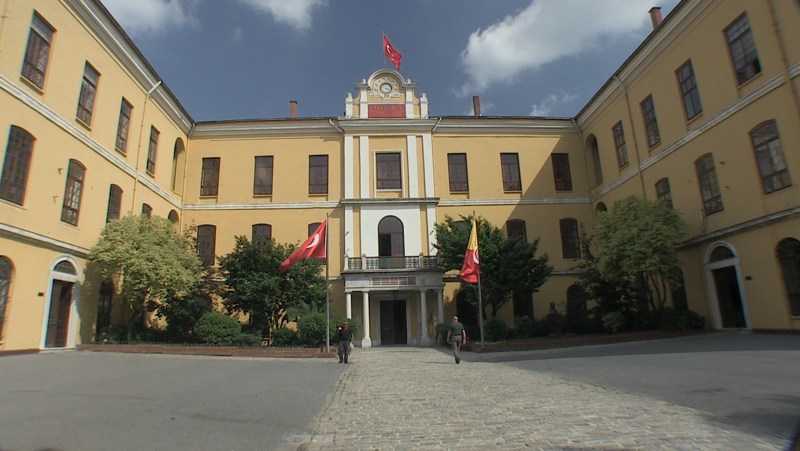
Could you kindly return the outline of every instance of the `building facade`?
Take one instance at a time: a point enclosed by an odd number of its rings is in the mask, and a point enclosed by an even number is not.
[[[357,343],[365,347],[392,344],[431,345],[436,325],[457,313],[465,315],[456,276],[443,273],[436,262],[434,224],[474,212],[511,234],[539,241],[556,270],[531,301],[504,307],[499,315],[511,323],[515,314],[545,315],[551,302],[564,305],[576,281],[579,225],[592,229],[596,214],[631,194],[668,203],[690,224],[680,249],[685,285],[672,293],[672,305],[698,311],[714,329],[793,330],[800,328],[800,199],[792,174],[800,169],[800,7],[786,0],[683,0],[664,21],[653,9],[654,31],[575,118],[491,117],[479,115],[459,117],[430,117],[427,95],[396,70],[377,70],[344,97],[345,114],[340,117],[297,117],[294,103],[287,118],[195,123],[98,0],[5,0],[0,42],[0,136],[4,154],[0,195],[0,351],[69,347],[91,341],[100,327],[122,322],[128,313],[85,263],[88,252],[106,223],[125,214],[153,214],[170,218],[178,228],[197,225],[199,257],[209,266],[233,248],[235,235],[264,235],[281,242],[301,242],[328,216],[332,307],[363,324]]]

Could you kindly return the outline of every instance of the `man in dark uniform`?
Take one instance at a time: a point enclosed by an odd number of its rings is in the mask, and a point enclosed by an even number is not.
[[[448,342],[451,343],[456,364],[460,364],[460,350],[462,345],[466,344],[467,338],[466,332],[463,325],[458,321],[458,317],[454,315],[453,321],[450,325],[447,338]]]
[[[338,329],[338,334],[339,352],[338,350],[339,363],[348,363],[348,358],[350,351],[350,345],[353,339],[353,335],[352,331],[349,327],[348,322],[344,321],[343,326]]]

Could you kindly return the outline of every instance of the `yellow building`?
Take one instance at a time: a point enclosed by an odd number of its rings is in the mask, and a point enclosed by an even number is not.
[[[674,305],[698,311],[714,329],[792,330],[800,328],[800,198],[790,173],[800,167],[800,9],[787,0],[683,0],[662,23],[658,9],[651,11],[655,30],[574,119],[484,117],[475,98],[475,116],[431,117],[426,94],[395,70],[379,70],[355,85],[355,92],[344,96],[344,117],[299,118],[292,103],[289,118],[195,123],[103,6],[96,0],[4,0],[0,36],[0,133],[4,159],[0,189],[0,352],[70,346],[91,341],[97,328],[122,321],[127,313],[114,302],[114,292],[86,270],[86,256],[107,221],[128,213],[168,216],[178,227],[198,226],[199,254],[208,265],[233,248],[235,235],[266,235],[281,242],[301,242],[329,215],[332,306],[365,325],[356,341],[363,347],[391,344],[430,345],[436,324],[460,311],[457,279],[437,268],[434,223],[475,212],[512,234],[540,240],[556,271],[528,305],[507,305],[499,313],[509,323],[517,312],[544,316],[551,301],[561,306],[575,281],[578,224],[592,229],[595,213],[632,194],[671,203],[690,224],[679,254],[684,264],[685,294],[675,293]]]

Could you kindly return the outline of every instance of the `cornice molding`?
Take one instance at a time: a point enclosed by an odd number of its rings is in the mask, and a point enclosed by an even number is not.
[[[234,210],[271,210],[294,209],[307,209],[312,208],[333,209],[340,205],[340,201],[321,201],[317,202],[263,202],[241,203],[196,204],[184,204],[183,211],[206,211],[223,210],[227,211]]]
[[[763,227],[771,225],[775,223],[800,217],[800,206],[794,208],[763,216],[719,230],[693,238],[678,244],[677,249],[681,250],[712,241],[739,234]]]
[[[436,125],[437,121],[433,119],[369,119],[353,118],[355,119],[339,119],[336,124],[347,133],[358,135],[380,133],[396,133],[401,132],[406,133],[410,132],[417,133],[430,133]]]
[[[88,257],[90,250],[73,244],[58,240],[33,232],[6,224],[0,222],[0,235],[7,236],[19,241],[24,241],[42,247],[61,252],[65,252],[83,258]]]
[[[388,204],[393,205],[435,205],[439,204],[440,198],[361,198],[341,199],[341,205],[350,206],[379,205],[383,206]]]
[[[552,120],[532,119],[527,124],[525,119],[506,118],[496,121],[476,119],[472,120],[455,120],[444,118],[436,128],[436,135],[440,136],[448,134],[453,134],[460,136],[480,134],[493,135],[503,134],[554,135],[563,136],[570,134],[579,135],[579,131],[572,122],[559,119]]]
[[[0,73],[0,88],[25,105],[76,139],[132,178],[136,178],[136,171],[117,155],[116,151],[110,151],[85,134],[74,124],[66,120],[40,101],[18,87]],[[139,176],[139,182],[176,207],[181,208],[181,202],[146,177]]]
[[[216,138],[227,137],[231,138],[242,137],[258,137],[267,136],[292,135],[299,138],[322,136],[341,135],[341,132],[332,125],[329,119],[307,120],[299,121],[280,119],[271,121],[245,121],[218,123],[197,123],[189,138],[193,139],[204,138]]]
[[[440,200],[438,204],[440,207],[467,206],[500,206],[533,205],[548,205],[571,204],[588,204],[591,200],[587,197],[561,197],[559,198],[531,198],[509,199],[500,198],[490,199],[446,199]]]
[[[139,85],[144,95],[161,80],[159,76],[114,19],[97,0],[61,0],[73,9],[113,55],[136,81]],[[168,88],[158,89],[151,95],[151,99],[156,103],[185,134],[189,133],[193,124],[192,119]]]

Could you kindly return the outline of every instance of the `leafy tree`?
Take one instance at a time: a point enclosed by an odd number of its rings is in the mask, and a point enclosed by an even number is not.
[[[598,260],[598,269],[606,280],[622,279],[633,282],[653,310],[660,311],[664,308],[667,297],[667,283],[677,287],[681,283],[680,270],[680,261],[677,256],[676,246],[684,234],[685,222],[676,211],[659,202],[652,202],[636,196],[632,196],[614,203],[612,211],[600,214],[595,230],[598,243],[601,250]]]
[[[479,216],[477,220],[482,292],[484,304],[491,306],[491,316],[496,316],[499,310],[516,296],[527,299],[542,286],[553,269],[548,263],[548,258],[546,254],[536,258],[539,239],[531,243],[517,237],[507,238],[501,230]],[[446,216],[444,222],[435,226],[437,237],[436,247],[438,251],[440,264],[445,271],[461,269],[469,239],[470,227],[473,217],[461,217],[464,222],[454,220],[451,216]],[[471,303],[476,306],[478,302],[477,284],[469,284],[462,281],[461,285]]]
[[[278,272],[281,264],[298,246],[281,244],[258,236],[252,242],[243,236],[237,236],[234,250],[219,259],[221,272],[227,280],[226,289],[222,294],[227,309],[231,312],[240,312],[248,314],[254,327],[265,332],[270,328],[279,328],[285,326],[288,321],[295,319],[297,312],[316,310],[321,310],[324,306],[325,292],[325,279],[319,274],[322,263],[320,259],[305,259],[293,265],[284,273]]]
[[[182,299],[191,293],[200,281],[202,265],[188,237],[175,231],[171,221],[157,216],[150,217],[135,215],[128,215],[120,219],[109,222],[101,233],[97,243],[91,248],[88,260],[93,263],[95,269],[105,281],[110,281],[116,284],[119,295],[131,310],[127,331],[129,340],[136,318],[145,318],[144,314],[147,302],[171,299]]]
[[[197,335],[203,342],[211,344],[231,344],[235,342],[241,331],[241,324],[235,319],[227,315],[217,312],[210,312],[203,315],[197,323],[195,328]]]

